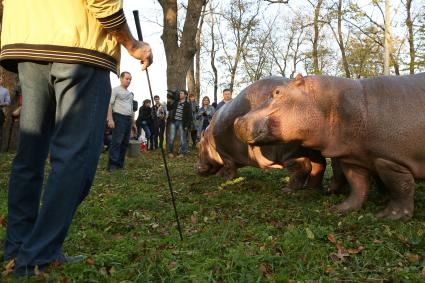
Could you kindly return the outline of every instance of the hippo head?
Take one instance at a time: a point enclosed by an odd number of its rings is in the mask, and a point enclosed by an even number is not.
[[[299,74],[294,80],[283,86],[276,87],[272,92],[268,100],[243,116],[235,120],[234,126],[237,137],[241,140],[251,145],[258,145],[287,143],[302,144],[307,146],[308,140],[318,127],[321,122],[323,117],[317,109],[313,102],[314,98],[306,84],[306,80]]]
[[[203,176],[207,176],[215,174],[224,166],[223,162],[215,147],[214,139],[212,138],[211,127],[207,127],[201,134],[201,138],[199,144],[198,158],[197,169],[199,175]]]

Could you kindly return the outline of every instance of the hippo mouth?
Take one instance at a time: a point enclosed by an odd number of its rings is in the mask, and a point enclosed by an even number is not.
[[[273,137],[272,137],[267,133],[262,133],[260,132],[257,136],[246,140],[246,143],[252,146],[260,146],[262,145],[275,144],[279,142]]]

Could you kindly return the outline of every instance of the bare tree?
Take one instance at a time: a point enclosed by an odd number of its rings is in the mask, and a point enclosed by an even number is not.
[[[260,1],[232,0],[229,8],[223,16],[227,21],[233,37],[231,38],[226,38],[220,30],[220,38],[222,43],[224,55],[222,59],[229,73],[230,79],[229,88],[233,91],[235,83],[235,79],[239,64],[241,60],[243,50],[246,46],[253,31],[258,25],[258,17],[260,10]]]
[[[251,83],[262,78],[266,74],[270,75],[272,72],[272,64],[270,56],[268,50],[272,49],[271,39],[271,35],[276,21],[276,17],[266,25],[265,29],[260,29],[254,33],[252,37],[251,36],[250,48],[246,48],[242,49],[242,54],[244,69],[247,75],[246,82]]]
[[[377,22],[377,20],[369,14],[360,8],[357,3],[352,3],[350,6],[352,10],[356,17],[352,19],[344,18],[350,25],[354,27],[360,31],[366,36],[373,40],[377,43],[384,49],[384,43],[385,25]],[[397,58],[394,53],[394,49],[389,53],[390,61],[394,68],[395,75],[400,75],[400,66]],[[381,15],[383,21],[384,23],[385,15],[384,11],[382,8],[379,1],[372,1],[371,4],[374,8],[376,8]],[[370,27],[370,24],[373,24],[376,28],[373,33],[367,32],[364,27]],[[361,24],[357,23],[359,20],[359,16],[364,18],[370,23]]]
[[[190,65],[186,78],[187,82],[187,86],[189,93],[194,94],[198,102],[199,101],[200,95],[200,68],[201,46],[201,37],[202,29],[204,21],[206,5],[204,5],[202,11],[198,28],[196,32],[195,43],[196,52],[194,57]]]
[[[289,2],[289,0],[262,0],[271,4],[281,3],[282,4],[288,4]]]
[[[410,74],[414,74],[415,70],[415,64],[416,52],[414,42],[413,22],[411,13],[412,1],[413,0],[406,0],[404,3],[406,10],[406,18],[405,22],[408,33],[409,53],[410,58],[409,65],[409,72]]]
[[[216,50],[216,46],[215,25],[215,15],[214,11],[215,9],[213,6],[213,0],[210,0],[210,8],[211,20],[210,31],[211,41],[210,60],[210,64],[213,71],[213,98],[215,103],[217,103],[218,82],[218,73],[217,68],[215,64],[216,56],[217,48]]]
[[[321,74],[321,71],[319,65],[319,60],[318,56],[319,52],[318,47],[318,43],[320,35],[319,36],[320,28],[320,21],[319,16],[320,18],[321,7],[323,3],[323,0],[317,0],[316,3],[313,2],[309,0],[307,1],[314,7],[313,28],[314,32],[313,33],[312,48],[313,66],[314,70],[314,74]]]
[[[177,0],[158,0],[163,10],[163,31],[162,38],[165,50],[167,62],[167,83],[168,89],[182,89],[186,88],[186,78],[187,72],[193,62],[193,58],[196,52],[196,37],[199,21],[201,16],[202,8],[206,3],[205,1],[193,0],[188,0],[186,15],[180,40],[178,34],[178,17]]]
[[[339,0],[330,8],[332,12],[328,14],[328,23],[336,40],[341,53],[341,58],[342,64],[345,74],[346,77],[349,78],[351,77],[349,66],[347,59],[345,48],[345,46],[342,29],[342,24],[344,12],[342,8],[343,4],[343,0]],[[332,24],[332,18],[335,14],[337,21],[337,29],[335,32],[335,29]],[[335,4],[336,5],[336,9],[334,9]]]

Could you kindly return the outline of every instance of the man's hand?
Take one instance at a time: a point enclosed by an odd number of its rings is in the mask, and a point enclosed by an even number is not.
[[[153,62],[153,56],[151,48],[149,44],[145,42],[139,41],[135,41],[134,45],[128,50],[129,54],[135,58],[140,60],[142,65],[142,70],[146,70]]]
[[[148,43],[136,40],[132,35],[128,26],[126,22],[124,24],[111,31],[110,30],[110,34],[116,38],[118,42],[124,46],[128,51],[131,56],[141,61],[142,66],[142,70],[146,70],[153,62],[153,56],[151,48]]]
[[[107,123],[108,124],[108,128],[113,129],[115,128],[115,124],[113,119],[109,119]]]

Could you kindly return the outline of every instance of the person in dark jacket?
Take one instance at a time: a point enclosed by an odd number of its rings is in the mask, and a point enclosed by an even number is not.
[[[199,126],[199,120],[196,119],[196,114],[198,113],[199,109],[198,101],[196,100],[196,96],[193,94],[189,94],[189,103],[191,104],[192,116],[192,121],[190,129],[188,132],[190,135],[192,142],[192,149],[196,148],[196,143],[197,145],[198,139],[197,133]]]
[[[139,111],[139,115],[137,119],[136,123],[138,130],[138,136],[140,136],[142,128],[145,133],[146,140],[148,141],[148,150],[152,150],[154,145],[153,140],[152,130],[153,126],[152,110],[151,105],[151,100],[147,99],[143,101],[143,105],[140,107]]]
[[[181,90],[179,93],[178,99],[174,99],[172,103],[167,105],[168,109],[170,112],[168,119],[168,149],[169,157],[174,157],[173,153],[175,140],[177,131],[179,131],[180,141],[180,145],[179,156],[183,156],[188,153],[187,132],[191,125],[192,121],[192,111],[190,103],[187,100],[188,92],[185,90]]]
[[[163,146],[164,137],[166,122],[167,111],[165,106],[160,102],[160,97],[157,95],[154,96],[154,101],[155,105],[153,107],[153,113],[157,113],[153,120],[154,128],[153,132],[154,146],[156,148],[162,148]],[[159,140],[159,145],[158,142],[158,138]]]

